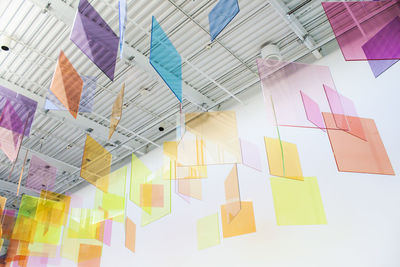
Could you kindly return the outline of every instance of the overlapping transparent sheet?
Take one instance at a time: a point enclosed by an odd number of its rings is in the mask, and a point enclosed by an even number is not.
[[[224,184],[225,190],[225,196],[226,204],[224,205],[227,215],[227,223],[231,223],[232,220],[237,216],[241,209],[241,202],[238,176],[237,165],[235,164],[225,180]]]
[[[325,131],[325,126],[321,111],[320,110],[319,105],[306,94],[304,92],[300,91],[304,107],[304,109],[306,113],[307,119],[316,126],[324,131]]]
[[[185,196],[199,200],[202,200],[202,179],[177,179],[178,193]]]
[[[365,136],[365,140],[359,138],[349,133],[336,128],[334,116],[330,113],[323,113],[325,124],[329,126],[328,133],[329,138],[336,162],[339,171],[348,172],[353,172],[379,174],[393,175],[395,174],[385,148],[375,124],[374,120],[365,118],[357,118],[360,120]]]
[[[142,209],[141,225],[143,226],[151,223],[171,213],[171,182],[169,169],[161,168],[158,170],[153,172],[138,158],[133,153],[132,155],[130,192],[130,200]]]
[[[396,59],[400,59],[400,52],[399,35],[395,34],[398,29],[398,25],[389,25],[394,19],[400,15],[400,1],[365,1],[343,2],[323,2],[322,5],[330,23],[338,43],[346,60],[373,60]],[[386,30],[381,30],[387,26]]]
[[[112,154],[109,152],[95,140],[89,135],[87,135],[83,154],[82,161],[80,176],[104,192],[108,192],[110,172],[111,168],[112,158]]]
[[[218,213],[216,213],[205,217],[198,219],[196,227],[197,233],[197,246],[199,250],[200,250],[215,246],[220,244],[220,233]]]
[[[182,102],[182,60],[180,55],[154,16],[152,18],[151,40],[150,49],[150,63],[158,73],[164,81],[180,102]]]
[[[123,223],[125,216],[125,198],[126,184],[127,166],[121,168],[116,171],[112,172],[109,176],[109,182],[107,192],[97,189],[95,199],[95,207],[100,209],[106,212],[105,218],[116,222]]]
[[[264,137],[265,145],[268,159],[269,171],[271,175],[276,176],[288,178],[298,180],[303,180],[304,178],[302,172],[297,145],[289,142],[282,141],[278,138],[272,138]]]
[[[277,177],[271,177],[270,179],[274,204],[276,219],[278,225],[308,225],[327,224],[327,220],[325,214],[317,180],[317,177],[304,177],[304,181],[299,181]]]
[[[258,70],[262,86],[264,98],[266,105],[270,123],[274,125],[326,129],[319,119],[312,118],[310,122],[311,115],[310,111],[312,106],[308,102],[304,106],[302,95],[306,95],[313,102],[317,104],[321,112],[330,112],[330,107],[323,88],[323,84],[332,88],[336,88],[330,72],[329,68],[325,66],[313,65],[299,63],[259,59],[257,59]],[[309,117],[307,117],[307,109],[309,113]]]
[[[126,0],[119,0],[118,4],[119,10],[119,34],[120,34],[119,38],[120,58],[123,59],[123,54],[124,42],[125,34],[127,19],[127,5]]]
[[[376,78],[386,71],[388,69],[393,65],[399,61],[397,60],[369,60],[368,62],[371,69],[375,77]]]
[[[75,118],[77,118],[83,86],[83,80],[65,55],[63,51],[60,52],[55,72],[54,72],[52,81],[50,86],[50,90],[55,96],[62,104],[71,114]]]
[[[80,75],[83,82],[83,86],[78,111],[88,113],[92,112],[93,107],[94,99],[97,83],[97,78],[93,76],[88,76]],[[55,110],[67,110],[67,109],[50,90],[47,93],[45,105],[44,109]]]
[[[253,203],[246,201],[241,201],[241,207],[240,211],[235,217],[232,221],[228,222],[229,214],[226,205],[221,205],[221,215],[222,223],[223,237],[225,238],[242,235],[256,232],[256,227],[254,214]]]
[[[118,125],[120,121],[122,116],[123,100],[124,96],[125,84],[123,84],[122,87],[113,104],[111,116],[110,120],[109,135],[108,139],[110,139],[112,136]]]
[[[125,247],[129,249],[130,251],[134,253],[135,252],[136,234],[136,224],[131,220],[127,217],[126,216],[125,231]]]
[[[87,0],[80,0],[77,13],[75,19],[70,38],[75,44],[111,81],[113,81],[118,51],[119,41],[118,37],[107,23]]]
[[[209,27],[211,38],[212,42],[223,30],[234,18],[240,11],[239,4],[237,0],[220,0],[217,4],[211,11],[208,16],[209,22]]]
[[[242,159],[242,164],[252,168],[261,172],[262,170],[260,155],[258,147],[254,144],[246,140],[242,139],[240,139],[240,143]]]
[[[217,112],[193,113],[188,113],[185,117],[186,131],[178,146],[178,156],[177,163],[182,166],[198,166],[214,164],[228,164],[241,163],[241,151],[237,128],[236,115],[234,111],[219,111]]]
[[[38,192],[45,190],[52,191],[54,188],[57,172],[57,168],[51,165],[45,161],[34,155],[30,158],[30,163],[28,175],[26,179],[26,187],[34,190]]]

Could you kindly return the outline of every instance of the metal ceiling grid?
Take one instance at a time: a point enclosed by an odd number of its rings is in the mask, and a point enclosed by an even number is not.
[[[136,58],[118,59],[114,83],[110,81],[69,39],[71,25],[52,13],[52,0],[48,9],[38,6],[38,0],[0,0],[6,3],[0,6],[0,32],[12,36],[15,42],[10,53],[0,53],[0,84],[32,94],[43,101],[50,84],[60,49],[64,50],[69,59],[80,74],[96,76],[99,85],[94,98],[94,113],[79,114],[81,121],[75,122],[67,117],[66,112],[38,111],[32,126],[32,135],[24,140],[23,146],[31,151],[57,160],[64,169],[70,167],[68,172],[59,172],[57,179],[57,192],[65,192],[83,181],[73,169],[79,170],[87,130],[94,124],[94,138],[112,152],[117,161],[122,159],[134,151],[144,153],[161,144],[166,135],[175,128],[178,109],[178,102],[165,84],[138,65]],[[184,82],[214,102],[215,107],[227,100],[231,99],[231,94],[239,93],[253,87],[259,87],[255,58],[260,57],[260,48],[267,43],[276,43],[281,49],[284,60],[295,60],[310,52],[300,37],[296,35],[288,22],[283,19],[267,0],[239,0],[241,11],[212,44],[208,32],[208,14],[215,5],[217,0],[137,0],[128,2],[128,20],[125,38],[128,45],[148,57],[150,48],[151,16],[155,16],[183,58],[183,76]],[[325,16],[319,0],[292,0],[284,2],[289,10],[296,9],[294,15],[314,40],[317,48],[333,38],[332,32]],[[110,142],[100,130],[108,127],[112,104],[124,81],[126,83],[124,115],[114,137]],[[12,175],[8,181],[11,164],[5,156],[0,154],[0,180],[6,181],[8,188],[0,188],[0,194],[9,196],[12,204],[16,200],[11,191],[18,182],[22,163],[21,154]],[[89,1],[108,23],[114,31],[118,33],[118,0],[93,0]],[[67,13],[77,8],[79,0],[68,0],[61,4]],[[201,111],[200,107],[184,99],[184,110],[188,112]],[[166,132],[161,132],[157,129],[161,122],[165,123]],[[22,179],[26,179],[27,170]]]

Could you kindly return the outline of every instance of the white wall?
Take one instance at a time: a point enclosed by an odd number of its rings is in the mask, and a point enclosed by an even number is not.
[[[113,223],[112,247],[104,246],[102,261],[102,266],[136,266],[141,267],[164,266],[178,267],[215,266],[241,266],[308,267],[313,266],[336,267],[340,266],[385,267],[400,267],[400,176],[388,176],[338,172],[327,136],[322,131],[311,129],[281,128],[282,138],[287,141],[297,143],[304,176],[317,176],[328,222],[328,225],[316,226],[276,226],[266,157],[264,147],[263,136],[276,137],[275,128],[267,124],[261,89],[258,93],[246,101],[246,105],[230,107],[237,112],[239,136],[258,144],[264,169],[262,173],[243,166],[239,166],[240,189],[242,200],[252,200],[254,204],[257,233],[222,240],[219,246],[200,251],[197,250],[196,231],[196,222],[199,218],[218,212],[224,201],[224,180],[232,166],[209,166],[209,177],[203,181],[203,201],[193,200],[189,205],[173,193],[172,202],[172,214],[145,227],[140,227],[140,210],[128,201],[128,215],[137,225],[136,253],[133,254],[124,247],[124,230],[122,224]],[[400,125],[398,117],[400,113],[400,63],[396,64],[379,78],[375,79],[366,62],[345,62],[339,50],[316,63],[330,67],[337,87],[340,92],[353,100],[357,108],[359,116],[373,118],[375,121],[396,173],[400,172],[400,148],[399,143]],[[156,150],[143,157],[144,162],[152,169],[156,170],[162,151]],[[85,206],[90,206],[94,197],[94,189],[90,185],[75,194],[85,198]],[[75,266],[67,261],[63,261],[62,266]]]

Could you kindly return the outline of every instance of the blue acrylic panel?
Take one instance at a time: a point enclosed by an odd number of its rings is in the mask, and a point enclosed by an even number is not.
[[[152,22],[151,40],[150,55],[150,63],[158,73],[180,102],[182,102],[182,60],[180,55],[167,36],[153,15]]]
[[[127,18],[127,7],[126,0],[119,0],[119,33],[120,35],[119,40],[120,54],[120,58],[123,59],[123,48],[125,33]]]
[[[239,5],[237,0],[220,0],[214,8],[213,8],[209,14],[209,25],[210,29],[211,41],[213,41],[223,30],[233,19],[240,11]]]

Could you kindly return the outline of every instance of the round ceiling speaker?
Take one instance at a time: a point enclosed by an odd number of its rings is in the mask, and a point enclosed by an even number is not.
[[[11,42],[11,38],[5,35],[2,35],[0,38],[0,45],[2,50],[5,51],[9,51],[10,49]]]
[[[265,59],[267,64],[273,66],[273,65],[277,65],[282,59],[282,54],[281,56],[280,50],[278,46],[274,44],[269,44],[261,48],[261,55],[263,59]]]

